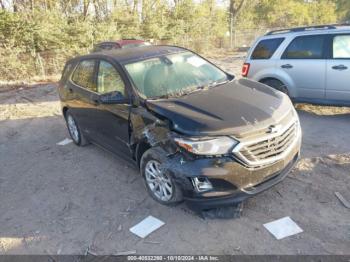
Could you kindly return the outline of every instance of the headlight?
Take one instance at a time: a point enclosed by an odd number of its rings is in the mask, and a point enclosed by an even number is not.
[[[220,137],[209,139],[201,140],[197,139],[193,139],[177,138],[174,139],[178,146],[179,146],[194,154],[201,155],[221,155],[226,154],[232,151],[232,150],[238,143],[237,141],[229,137],[226,137],[222,136],[224,137]]]

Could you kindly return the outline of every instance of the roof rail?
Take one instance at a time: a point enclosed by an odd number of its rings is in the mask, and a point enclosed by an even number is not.
[[[311,30],[319,30],[336,29],[342,26],[350,26],[350,22],[347,22],[339,24],[319,25],[316,25],[303,27],[299,27],[283,29],[274,30],[267,33],[266,35],[271,35],[284,33],[293,32],[299,32]]]

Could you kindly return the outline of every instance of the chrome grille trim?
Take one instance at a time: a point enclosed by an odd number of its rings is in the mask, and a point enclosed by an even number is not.
[[[301,131],[300,128],[299,121],[294,118],[278,132],[274,134],[268,134],[261,137],[260,138],[241,140],[239,144],[233,151],[234,155],[241,161],[248,166],[253,167],[264,166],[273,163],[282,159],[292,150],[299,139]]]

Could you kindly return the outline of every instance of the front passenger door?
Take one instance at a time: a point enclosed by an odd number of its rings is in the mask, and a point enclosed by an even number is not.
[[[99,111],[97,119],[90,119],[96,122],[95,126],[97,135],[96,138],[100,144],[109,150],[121,155],[130,154],[129,145],[129,109],[130,105],[124,81],[115,66],[111,63],[104,60],[100,60],[97,72],[97,92],[100,96],[100,98],[108,96],[118,97],[124,103],[115,103],[111,104],[105,103],[101,103],[97,106]]]
[[[350,34],[341,34],[332,36],[331,47],[331,59],[327,60],[327,75],[326,94],[326,98],[330,100],[350,101]]]

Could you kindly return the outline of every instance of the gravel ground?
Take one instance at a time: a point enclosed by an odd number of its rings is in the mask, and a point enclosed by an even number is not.
[[[298,105],[303,132],[302,158],[298,165],[284,181],[273,188],[245,202],[241,219],[202,219],[187,208],[184,204],[174,207],[165,207],[155,202],[147,195],[137,170],[130,164],[96,146],[78,147],[73,144],[59,146],[55,144],[69,136],[61,115],[55,85],[50,84],[8,91],[0,94],[0,254],[85,254],[88,248],[94,254],[116,254],[127,251],[145,254],[350,254],[350,210],[344,207],[333,194],[337,191],[350,201],[350,147],[349,138],[350,130],[350,109]],[[289,215],[305,232],[280,240],[275,239],[264,229],[263,224]],[[151,214],[167,224],[143,240],[130,233],[129,228]],[[242,60],[217,58],[211,60],[230,71],[239,72]]]

